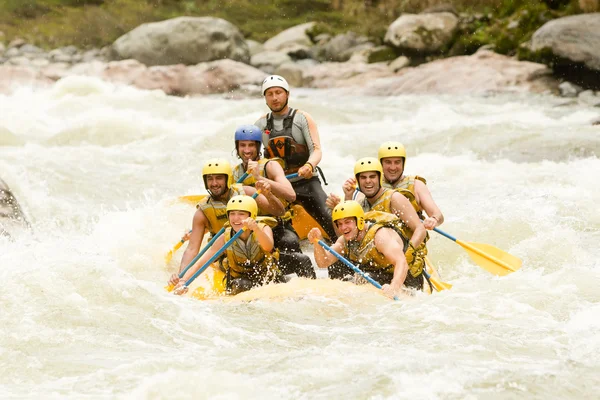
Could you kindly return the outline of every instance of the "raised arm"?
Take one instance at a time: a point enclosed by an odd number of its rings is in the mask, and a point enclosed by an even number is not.
[[[287,202],[292,202],[296,200],[296,194],[289,180],[285,176],[284,170],[277,161],[272,161],[267,164],[265,169],[267,177],[259,176],[256,180],[267,180],[271,185],[271,189],[275,195],[284,198]]]
[[[444,217],[441,211],[433,199],[429,189],[425,183],[417,179],[415,182],[414,187],[417,201],[426,213],[428,217],[424,221],[423,223],[426,229],[432,230],[434,227],[439,226],[444,222]]]
[[[392,212],[398,216],[414,233],[410,239],[410,243],[416,248],[420,245],[426,236],[426,230],[413,207],[406,197],[396,191],[392,196],[391,205]]]
[[[255,194],[257,189],[261,189],[261,193],[255,199],[260,209],[266,212],[271,215],[276,216],[281,216],[285,214],[285,209],[282,203],[276,196],[271,193],[269,183],[263,181],[259,181],[256,185],[256,189],[252,187],[248,186],[244,186],[244,191],[246,195],[251,196]]]
[[[318,267],[321,268],[326,268],[336,262],[337,258],[324,249],[318,242],[318,241],[323,239],[321,232],[319,228],[312,228],[309,232],[307,236],[308,240],[313,244],[314,248],[314,257]],[[337,252],[341,254],[343,250],[343,237],[340,236],[334,244],[330,247]]]
[[[383,289],[389,297],[394,297],[401,288],[406,278],[408,271],[408,265],[403,250],[403,245],[402,240],[396,232],[389,228],[382,228],[377,231],[374,239],[376,248],[383,254],[389,263],[394,265],[394,271],[392,280],[389,285],[384,285],[382,289]]]

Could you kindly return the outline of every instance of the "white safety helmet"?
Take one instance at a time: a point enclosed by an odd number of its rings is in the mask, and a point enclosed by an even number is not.
[[[283,88],[286,92],[289,92],[289,85],[287,81],[281,76],[277,75],[271,75],[264,79],[263,83],[262,84],[262,89],[263,97],[266,91],[266,90],[272,87],[279,87]]]

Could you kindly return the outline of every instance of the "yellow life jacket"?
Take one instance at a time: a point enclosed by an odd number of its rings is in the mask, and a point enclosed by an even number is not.
[[[207,219],[209,232],[213,235],[217,233],[224,225],[227,221],[227,211],[226,213],[227,202],[230,198],[236,195],[244,195],[245,193],[242,184],[232,184],[229,189],[229,194],[224,202],[219,200],[215,200],[212,196],[206,196],[203,200],[198,203],[197,208],[200,208],[203,212]]]
[[[261,247],[253,231],[246,241],[239,238],[233,242],[225,252],[227,260],[227,268],[229,268],[229,272],[233,278],[237,278],[241,276],[251,276],[255,280],[259,279],[267,281],[274,279],[279,272],[277,264],[279,254],[276,249],[269,253],[264,251]],[[224,231],[224,238],[226,242],[230,240],[232,236],[232,228],[230,227]],[[262,228],[268,224],[261,222],[261,218],[257,218],[258,225]]]
[[[279,163],[283,169],[284,165],[284,161],[279,158],[266,159],[268,158],[262,158],[258,160],[259,175],[264,177],[268,177],[266,173],[266,165],[271,161],[275,161]],[[239,163],[233,170],[233,180],[236,182],[241,178],[246,171],[245,171],[243,163]],[[256,180],[252,174],[249,174],[243,182],[240,182],[244,185],[254,187]]]
[[[282,159],[278,158],[269,159],[265,158],[258,159],[259,171],[259,175],[268,178],[266,172],[266,168],[267,164],[271,161],[275,161],[284,167],[284,162]],[[291,219],[292,215],[290,209],[290,203],[283,198],[278,196],[276,197],[281,201],[283,205],[286,210],[286,212],[283,216],[279,217],[282,221],[287,221]],[[239,163],[233,170],[233,178],[236,182],[241,178],[246,171],[244,169],[243,163]],[[244,185],[254,187],[256,183],[256,180],[252,174],[249,174],[247,178],[241,183]],[[270,215],[263,210],[259,209],[258,215]]]
[[[382,186],[394,189],[405,196],[410,202],[413,207],[421,219],[423,219],[423,211],[419,204],[417,203],[416,199],[416,195],[414,187],[415,181],[419,180],[426,184],[426,179],[422,177],[416,175],[414,176],[405,176],[400,180],[397,181],[393,186],[387,182]]]
[[[405,224],[392,212],[391,205],[391,200],[395,190],[387,188],[384,188],[383,192],[375,202],[372,206],[365,197],[362,201],[361,205],[366,214],[365,215],[365,219],[367,219],[367,214],[374,211],[392,215],[395,218],[397,226],[397,230],[401,232],[405,238],[411,239],[413,231]],[[374,216],[377,214],[371,214]]]
[[[361,205],[365,213],[365,220],[370,220],[380,223],[384,223],[391,227],[405,239],[407,244],[414,232],[399,218],[392,212],[391,205],[391,198],[396,190],[385,188],[382,194],[372,206],[365,197],[362,201]],[[421,259],[413,259],[409,264],[409,269],[414,278],[422,273],[423,263]],[[427,232],[424,241],[414,250],[417,254],[423,257],[427,254],[426,242],[430,238]]]
[[[374,238],[377,231],[384,226],[384,224],[376,223],[370,221],[366,221],[367,232],[360,242],[352,241],[349,242],[343,239],[343,254],[352,262],[360,265],[362,272],[383,271],[393,273],[395,266],[387,261],[386,257],[376,248]]]

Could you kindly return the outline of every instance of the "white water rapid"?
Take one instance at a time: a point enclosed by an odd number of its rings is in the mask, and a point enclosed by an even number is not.
[[[183,98],[115,86],[90,78],[69,78],[42,92],[23,89],[9,96],[0,95],[0,177],[8,183],[32,223],[33,233],[16,234],[14,242],[0,236],[0,398],[88,399],[280,399],[370,398],[379,399],[569,399],[596,398],[600,385],[600,226],[600,183],[600,127],[589,124],[600,110],[558,98],[529,95],[501,95],[489,97],[436,96],[354,97],[321,90],[293,90],[290,105],[310,112],[318,124],[324,150],[322,166],[328,180],[327,192],[341,193],[341,182],[351,175],[355,159],[375,154],[381,141],[400,140],[408,147],[407,173],[426,177],[431,191],[447,220],[441,228],[462,240],[492,244],[523,259],[522,270],[499,279],[474,264],[460,246],[432,232],[428,249],[444,280],[452,284],[453,290],[392,302],[373,289],[323,279],[310,285],[289,282],[289,294],[273,298],[267,294],[252,302],[204,301],[168,294],[163,287],[183,253],[179,251],[170,265],[164,265],[164,255],[191,224],[194,208],[173,202],[179,195],[203,193],[200,172],[203,161],[214,156],[233,158],[233,133],[237,125],[254,122],[266,109],[263,99],[226,99],[222,96]]]

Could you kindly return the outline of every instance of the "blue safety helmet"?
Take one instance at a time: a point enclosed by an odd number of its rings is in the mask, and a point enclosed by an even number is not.
[[[261,129],[254,125],[241,125],[236,129],[235,134],[235,141],[246,140],[261,142],[262,144],[262,133]]]

